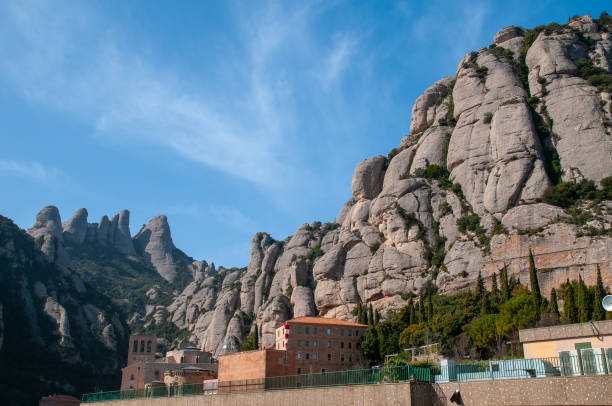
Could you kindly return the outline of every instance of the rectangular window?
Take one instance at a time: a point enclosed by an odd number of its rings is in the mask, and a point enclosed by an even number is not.
[[[352,362],[352,356],[349,356],[349,362]]]
[[[315,339],[313,342],[313,347],[317,347],[317,342]]]
[[[358,336],[359,336],[359,330],[356,330],[355,335]]]
[[[315,352],[313,355],[313,360],[317,360],[317,355]]]
[[[328,328],[327,331],[327,335],[330,335],[331,333],[331,329]]]
[[[309,341],[307,340],[305,340],[305,347],[309,347]]]
[[[297,329],[297,333],[301,333],[301,327],[298,327]]]
[[[309,358],[309,353],[306,353],[305,355],[305,359],[308,360]]]
[[[351,342],[348,343],[348,347],[350,350],[351,346]]]
[[[315,328],[317,327],[313,328],[313,334],[315,334],[316,336],[317,332],[317,328]]]
[[[327,343],[327,347],[330,348],[331,348],[332,345],[331,342],[332,341],[328,341]]]
[[[340,344],[340,348],[344,348],[344,342],[341,342]]]
[[[352,333],[351,329],[348,329],[348,336],[351,336],[352,334]]]
[[[305,334],[309,334],[309,329],[307,326],[305,329]]]
[[[297,346],[300,347],[301,347],[301,340],[297,340]]]
[[[342,329],[340,329],[340,335],[343,336],[344,336],[344,330]]]
[[[297,355],[297,359],[300,360],[302,356],[300,352],[298,352]]]
[[[344,362],[344,354],[342,354],[341,357],[341,362]]]
[[[331,361],[331,354],[328,354],[328,361]]]

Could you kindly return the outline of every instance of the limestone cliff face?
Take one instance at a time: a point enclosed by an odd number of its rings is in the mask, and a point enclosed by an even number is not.
[[[411,132],[388,157],[376,156],[357,164],[351,185],[352,196],[341,209],[334,224],[311,223],[300,226],[294,235],[277,242],[264,233],[254,235],[248,269],[221,274],[190,285],[168,309],[176,325],[192,330],[192,339],[215,353],[227,351],[252,329],[251,318],[258,327],[260,344],[266,348],[274,344],[274,329],[290,317],[309,315],[355,319],[351,312],[358,303],[370,303],[383,314],[403,307],[407,293],[417,293],[429,279],[443,292],[450,293],[473,287],[480,270],[486,280],[507,264],[510,273],[528,285],[528,254],[531,247],[540,273],[540,285],[544,294],[580,273],[587,283],[594,283],[596,265],[600,266],[605,285],[612,285],[612,239],[609,235],[612,201],[584,208],[594,219],[586,225],[576,225],[563,209],[538,202],[543,192],[559,178],[566,180],[587,178],[596,181],[612,175],[612,150],[610,94],[599,90],[580,75],[580,59],[610,72],[612,51],[610,34],[600,30],[588,16],[564,26],[532,32],[519,27],[507,27],[494,36],[494,45],[469,54],[459,62],[455,75],[438,81],[417,98],[412,111]],[[426,172],[432,164],[448,170],[450,183]],[[475,226],[458,227],[458,219],[477,218]]]
[[[473,287],[480,271],[486,281],[506,264],[510,274],[528,284],[528,253],[531,248],[540,272],[540,284],[543,293],[580,274],[587,283],[594,283],[596,265],[600,266],[605,285],[612,286],[611,250],[612,201],[597,202],[580,208],[590,221],[583,225],[563,209],[539,202],[545,189],[559,180],[599,180],[612,175],[611,95],[605,88],[584,76],[584,67],[612,72],[612,37],[587,16],[565,25],[534,30],[508,26],[495,35],[493,44],[463,57],[454,74],[435,83],[416,99],[412,112],[411,135],[404,137],[389,155],[367,158],[356,166],[351,184],[352,195],[340,209],[335,222],[302,224],[293,235],[278,242],[265,233],[254,234],[249,265],[243,269],[219,267],[187,257],[175,248],[166,216],[156,216],[131,239],[128,212],[87,225],[87,212],[81,209],[63,227],[56,208],[48,206],[39,213],[35,226],[28,231],[49,261],[71,268],[63,244],[112,248],[131,261],[150,265],[168,283],[189,276],[181,292],[169,293],[171,304],[165,307],[158,301],[163,289],[154,286],[146,292],[145,306],[129,319],[145,326],[169,322],[191,333],[190,340],[215,354],[234,351],[256,325],[262,347],[274,345],[274,329],[291,317],[316,315],[354,320],[353,310],[358,303],[369,303],[382,314],[405,306],[407,294],[417,293],[430,280],[445,294]],[[62,310],[51,301],[45,307],[56,322],[64,344],[73,324],[62,325]],[[89,308],[87,319],[93,322],[96,312]],[[177,275],[177,263],[186,266],[182,275]]]

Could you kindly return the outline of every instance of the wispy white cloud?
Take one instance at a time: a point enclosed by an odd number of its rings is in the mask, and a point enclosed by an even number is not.
[[[166,147],[183,157],[264,186],[276,186],[294,175],[290,148],[283,134],[291,125],[293,114],[285,102],[292,90],[289,85],[278,82],[278,70],[272,57],[285,45],[286,31],[296,29],[285,23],[271,24],[286,21],[274,11],[253,28],[256,35],[245,39],[248,50],[247,59],[233,62],[245,65],[237,71],[244,90],[233,96],[236,100],[230,109],[220,106],[223,95],[192,90],[179,73],[166,70],[130,49],[123,49],[112,26],[100,29],[107,22],[98,20],[92,11],[80,6],[58,3],[48,4],[21,2],[0,5],[0,22],[5,28],[0,30],[0,49],[4,50],[0,70],[31,100],[76,116],[92,124],[98,137],[125,137]]]
[[[339,80],[343,71],[349,67],[357,51],[358,44],[358,40],[355,36],[348,34],[344,34],[338,36],[335,40],[332,48],[328,54],[324,62],[323,68],[321,71],[321,79],[325,88],[328,88]]]
[[[38,162],[32,161],[23,161],[0,159],[0,174],[3,174],[27,179],[32,181],[49,184],[57,184],[62,177],[62,173],[56,168],[46,166]]]

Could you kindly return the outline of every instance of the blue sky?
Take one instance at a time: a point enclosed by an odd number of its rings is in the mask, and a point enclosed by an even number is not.
[[[285,2],[55,1],[0,1],[0,190],[0,214],[10,217],[22,228],[30,228],[39,209],[48,204],[57,205],[65,221],[80,207],[88,208],[90,223],[125,208],[130,209],[132,234],[153,216],[162,213],[168,216],[175,244],[192,257],[227,266],[244,266],[248,261],[251,236],[258,231],[266,231],[279,240],[293,233],[300,224],[316,220],[333,221],[342,204],[350,197],[350,181],[356,163],[376,154],[386,155],[409,131],[412,102],[437,79],[453,74],[462,55],[491,43],[496,31],[511,24],[529,27],[554,21],[566,22],[569,15],[590,13],[597,18],[607,1],[489,1],[369,2],[355,1]]]

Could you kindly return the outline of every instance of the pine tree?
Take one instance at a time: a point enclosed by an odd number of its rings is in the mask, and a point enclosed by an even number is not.
[[[577,309],[574,296],[574,288],[568,277],[565,285],[564,294],[564,318],[566,323],[573,323],[577,322],[578,317],[577,313]]]
[[[532,252],[530,248],[529,255],[529,265],[530,279],[531,291],[534,296],[536,303],[536,307],[538,319],[541,311],[542,298],[539,286],[539,283],[537,275],[537,270]]]
[[[578,320],[579,322],[583,323],[589,321],[590,312],[589,311],[588,294],[586,285],[582,278],[580,274],[579,279],[577,293]]]
[[[505,263],[503,268],[502,268],[500,272],[501,288],[501,303],[504,303],[510,299],[511,293],[509,285],[508,277],[507,266]]]
[[[557,293],[554,287],[551,291],[550,300],[550,312],[559,316],[559,311],[557,297]]]
[[[370,326],[374,326],[374,314],[372,305],[370,302],[368,313],[368,323],[366,323]]]

